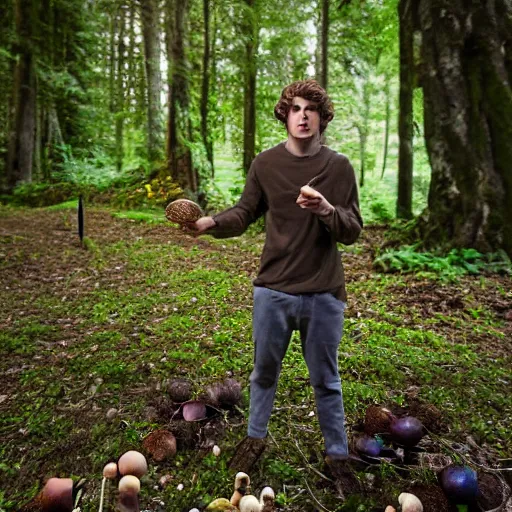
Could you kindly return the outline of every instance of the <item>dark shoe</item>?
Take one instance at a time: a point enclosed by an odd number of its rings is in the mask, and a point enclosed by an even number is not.
[[[357,493],[362,491],[362,486],[355,473],[355,469],[350,458],[332,458],[328,455],[325,459],[328,469],[334,480],[339,493],[340,497],[344,498],[348,495]]]
[[[247,436],[238,444],[235,450],[235,453],[229,464],[229,468],[241,472],[249,473],[263,452],[266,446],[266,442],[265,439],[258,438],[254,438]]]

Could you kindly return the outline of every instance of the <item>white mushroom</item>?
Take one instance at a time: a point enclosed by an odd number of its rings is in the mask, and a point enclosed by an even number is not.
[[[251,495],[246,495],[241,498],[240,502],[239,507],[240,512],[261,512],[261,505],[259,501],[255,496]]]
[[[235,477],[234,492],[231,498],[230,502],[233,506],[238,507],[242,497],[246,494],[247,491],[250,486],[250,477],[246,473],[242,472],[238,472]]]
[[[140,490],[140,482],[138,478],[132,475],[127,475],[122,477],[119,483],[118,489],[120,494],[138,494]]]
[[[403,493],[399,495],[398,500],[402,508],[402,512],[423,512],[423,506],[421,502],[415,495],[408,493]]]
[[[261,492],[260,496],[260,500],[261,512],[273,512],[275,509],[275,493],[271,487],[265,487]]]

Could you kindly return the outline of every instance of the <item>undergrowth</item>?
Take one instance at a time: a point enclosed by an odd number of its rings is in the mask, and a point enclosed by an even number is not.
[[[82,511],[97,510],[102,467],[129,449],[141,449],[142,440],[152,429],[169,427],[169,420],[148,413],[157,400],[165,398],[165,382],[174,377],[189,378],[198,397],[208,384],[230,376],[242,382],[244,399],[237,411],[217,417],[222,429],[210,432],[208,424],[201,425],[202,436],[194,446],[179,446],[177,457],[161,464],[151,462],[149,474],[142,479],[141,502],[145,510],[189,510],[217,497],[231,497],[234,473],[226,467],[247,427],[248,387],[253,357],[251,335],[252,280],[262,246],[262,236],[217,241],[208,237],[193,241],[172,228],[164,232],[159,213],[91,211],[86,218],[90,225],[102,226],[88,232],[90,251],[68,241],[63,246],[33,237],[42,233],[31,221],[39,220],[52,229],[61,225],[69,230],[69,210],[58,210],[27,212],[19,233],[0,238],[0,253],[10,255],[0,305],[0,379],[2,386],[0,435],[5,441],[0,449],[0,507],[11,512],[36,494],[47,476],[84,476],[89,481]],[[409,406],[411,388],[416,390],[418,399],[438,407],[449,430],[444,434],[455,442],[469,436],[504,457],[512,447],[509,429],[509,355],[490,349],[505,342],[503,322],[480,298],[493,293],[503,301],[510,297],[510,289],[488,274],[466,279],[459,309],[437,310],[425,317],[419,297],[413,304],[400,302],[412,285],[422,286],[426,280],[415,276],[378,274],[363,266],[368,248],[362,240],[346,258],[349,301],[339,359],[349,437],[353,436],[370,403]],[[298,335],[294,333],[278,385],[267,450],[251,474],[254,492],[269,484],[275,489],[280,507],[292,512],[318,510],[317,501],[332,512],[383,509],[411,479],[431,480],[433,475],[423,469],[404,477],[385,464],[372,471],[380,485],[377,492],[341,502],[332,486],[319,475],[325,472],[322,437]],[[426,257],[418,259],[410,249],[396,264],[439,274],[447,265]],[[456,263],[468,274],[488,262],[473,252],[452,254],[449,269]],[[213,457],[206,439],[221,446],[221,456]],[[172,475],[171,484],[162,489],[157,483],[164,474]],[[454,284],[447,283],[447,295],[462,294]],[[107,420],[106,412],[113,407],[119,412],[114,421]],[[18,211],[2,210],[2,220],[10,220]]]
[[[512,264],[506,253],[502,251],[493,253],[483,254],[471,248],[467,249],[453,249],[445,256],[439,256],[431,252],[418,252],[418,245],[403,246],[398,249],[388,249],[374,259],[373,265],[375,270],[385,272],[415,273],[418,277],[437,278],[441,280],[452,281],[461,276],[469,274],[476,275],[483,273],[499,273],[512,275]]]

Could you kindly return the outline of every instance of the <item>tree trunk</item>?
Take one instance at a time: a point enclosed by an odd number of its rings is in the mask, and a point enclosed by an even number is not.
[[[511,88],[512,68],[512,6],[508,0],[462,2],[450,0],[423,0],[417,6],[422,42],[425,136],[432,171],[427,210],[420,223],[427,246],[460,247],[472,247],[484,252],[503,249],[512,257],[512,92]]]
[[[210,59],[210,0],[203,0],[204,35],[203,64],[202,89],[200,109],[201,115],[201,132],[207,155],[211,168],[212,178],[214,175],[213,148],[212,139],[208,130],[208,109],[209,101],[210,79],[210,70],[209,72]]]
[[[128,26],[129,33],[128,38],[129,43],[127,55],[127,72],[126,97],[129,103],[131,103],[132,99],[136,99],[137,69],[135,59],[135,49],[137,45],[135,29],[136,23],[136,12],[137,14],[136,4],[132,2],[129,7],[129,13],[130,11]]]
[[[361,187],[365,186],[366,155],[366,149],[369,132],[370,103],[371,97],[371,88],[370,77],[368,76],[365,83],[363,85],[363,106],[364,108],[361,123],[355,124],[359,134],[360,164],[360,173],[359,186]]]
[[[414,41],[413,4],[412,0],[400,0],[398,8],[399,18],[400,76],[399,111],[398,131],[399,135],[398,178],[398,193],[396,214],[398,218],[407,219],[412,218],[413,163],[413,102],[414,80],[414,60],[413,45]]]
[[[362,125],[357,125],[356,127],[358,131],[359,137],[359,142],[360,164],[360,171],[359,186],[362,188],[365,184],[365,161],[367,138],[367,134],[365,129]]]
[[[191,150],[186,143],[191,140],[191,130],[189,108],[189,93],[187,65],[185,51],[184,28],[186,15],[189,7],[188,0],[167,0],[167,42],[169,62],[169,103],[167,151],[168,165],[173,179],[185,190],[195,196],[199,187],[199,179],[197,171],[193,166]]]
[[[328,41],[329,19],[329,0],[322,0],[322,8],[321,41],[321,66],[320,85],[327,91],[328,79]]]
[[[24,0],[17,0],[16,5],[16,28],[18,40],[14,53],[17,57],[17,64],[14,69],[12,114],[13,118],[8,150],[6,171],[7,181],[7,189],[11,190],[19,183],[31,181],[34,155],[36,120],[36,77],[34,57],[32,52],[33,36],[36,22],[35,11],[35,6],[32,1]]]
[[[125,71],[124,73],[125,53],[125,44],[124,40],[125,28],[125,9],[122,5],[119,10],[119,29],[117,50],[117,71],[116,94],[115,130],[116,150],[116,164],[118,171],[122,170],[123,159],[124,155],[123,144],[124,118],[124,106],[125,102],[124,83]]]
[[[111,15],[110,22],[110,42],[109,71],[109,97],[110,101],[109,104],[110,110],[113,114],[115,111],[115,100],[116,96],[115,92],[116,74],[116,50],[115,41],[117,30],[117,9],[114,9],[114,11]]]
[[[162,136],[160,95],[161,85],[160,60],[160,28],[158,4],[157,0],[141,0],[141,16],[143,29],[146,77],[148,90],[148,109],[147,113],[148,125],[148,155],[150,163],[154,165],[161,157]]]
[[[256,113],[256,60],[255,60],[258,43],[258,29],[256,19],[255,4],[255,0],[245,0],[246,4],[246,17],[244,29],[246,42],[245,82],[244,93],[244,138],[243,161],[243,169],[246,176],[248,174],[251,163],[255,156]]]
[[[385,173],[387,162],[388,151],[389,145],[389,138],[391,110],[391,106],[390,85],[391,77],[386,75],[385,88],[386,101],[385,116],[385,128],[384,139],[383,158],[381,175],[381,179],[383,179]]]

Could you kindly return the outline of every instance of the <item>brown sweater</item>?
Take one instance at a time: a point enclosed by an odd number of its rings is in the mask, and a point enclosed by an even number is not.
[[[253,284],[292,294],[331,292],[339,299],[346,301],[345,282],[341,258],[335,243],[352,244],[358,238],[363,224],[359,209],[357,187],[353,168],[347,157],[324,146],[314,156],[300,157],[291,154],[283,143],[259,154],[252,163],[240,201],[234,206],[214,216],[217,225],[208,232],[218,239],[241,235],[250,224],[265,213],[266,239],[261,259],[259,273]],[[325,217],[320,217],[308,210],[300,208],[296,203],[301,187],[314,178],[312,187],[320,192],[335,207],[335,211]]]

